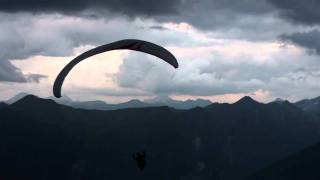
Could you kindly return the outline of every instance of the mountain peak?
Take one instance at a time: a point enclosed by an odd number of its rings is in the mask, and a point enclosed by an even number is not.
[[[153,98],[149,99],[148,99],[143,102],[148,103],[164,103],[164,104],[166,103],[176,101],[172,99],[167,95],[159,95]]]
[[[127,103],[144,103],[138,99],[131,99],[133,100],[129,100]]]
[[[281,98],[277,98],[273,101],[276,102],[285,102],[286,100]]]
[[[14,103],[13,104],[13,105],[17,105],[17,104],[19,105],[24,104],[29,106],[32,105],[30,106],[37,104],[50,104],[48,103],[52,104],[52,103],[56,104],[55,101],[54,101],[50,99],[43,99],[34,95],[26,95],[26,96],[19,100]]]
[[[249,96],[244,96],[244,97],[237,101],[235,104],[260,104],[258,102],[253,99]]]
[[[145,107],[150,106],[150,104],[145,102],[143,102],[137,99],[133,99],[127,102],[118,104],[119,107],[119,105],[126,108],[132,108]]]
[[[18,101],[31,101],[29,100],[33,101],[37,100],[37,101],[41,99],[39,97],[34,95],[29,94],[27,95]]]
[[[275,100],[270,103],[275,103],[282,104],[289,103],[289,101],[285,99],[280,98],[276,98]]]

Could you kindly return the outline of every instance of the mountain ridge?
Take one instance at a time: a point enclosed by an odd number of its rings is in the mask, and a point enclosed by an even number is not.
[[[150,165],[143,179],[164,179],[166,174],[170,174],[173,179],[178,179],[182,177],[195,178],[199,177],[199,173],[206,179],[219,179],[233,180],[245,177],[255,172],[257,168],[262,168],[304,148],[320,140],[320,136],[318,130],[319,124],[305,115],[305,112],[290,103],[272,104],[257,103],[252,100],[231,104],[213,104],[205,108],[198,107],[188,110],[178,110],[167,107],[157,107],[135,108],[106,111],[75,109],[49,100],[30,95],[0,111],[1,121],[6,126],[0,126],[0,140],[11,143],[5,145],[12,150],[1,154],[2,158],[9,157],[14,165],[6,170],[15,174],[31,173],[35,178],[38,174],[41,177],[35,179],[41,179],[42,172],[54,173],[61,176],[57,179],[77,179],[66,176],[63,172],[73,173],[77,175],[85,173],[91,179],[100,179],[104,177],[118,177],[115,179],[127,179],[136,176],[131,164],[131,154],[141,148],[146,149],[150,154]],[[25,150],[20,152],[29,162],[33,162],[31,153],[35,152],[44,156],[35,163],[30,165],[31,170],[27,172],[17,169],[19,163],[24,164],[18,159],[12,161],[17,154],[10,154],[15,147]],[[54,159],[47,161],[52,162],[56,159],[60,162],[52,167],[41,160],[46,158],[49,154],[53,155]],[[80,169],[76,172],[72,171],[73,164],[78,164]],[[204,164],[206,168],[199,171],[198,164]],[[32,149],[24,144],[33,144],[37,149]],[[61,154],[60,148],[72,154]],[[41,152],[37,150],[47,146],[51,149],[46,149]],[[74,158],[70,163],[65,156]],[[51,167],[51,169],[38,170],[47,167]],[[87,166],[94,166],[94,171]],[[61,163],[65,169],[61,170]],[[158,174],[158,178],[151,175]],[[112,162],[116,164],[110,164],[105,162]],[[0,166],[6,166],[0,162]],[[5,138],[10,137],[8,142]],[[129,158],[119,158],[124,156]]]
[[[295,103],[294,104],[304,110],[309,111],[315,111],[320,110],[320,97],[315,97],[317,98],[308,99],[304,99],[299,101]]]

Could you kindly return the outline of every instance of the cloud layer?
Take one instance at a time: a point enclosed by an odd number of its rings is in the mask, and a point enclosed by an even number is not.
[[[307,0],[303,1],[299,0],[269,0],[267,1],[271,3],[278,9],[279,9],[281,16],[290,20],[293,22],[306,25],[319,25],[320,21],[320,13],[319,9],[320,5],[320,1],[312,0]]]
[[[131,53],[121,56],[115,56],[121,63],[114,65],[118,71],[110,72],[101,68],[97,68],[99,78],[91,83],[81,83],[74,79],[66,88],[66,92],[73,93],[77,96],[83,93],[88,94],[92,93],[95,97],[110,96],[119,98],[124,96],[137,97],[159,95],[216,97],[249,94],[255,94],[269,100],[278,96],[294,100],[300,98],[317,96],[320,88],[316,83],[320,80],[319,62],[318,57],[320,50],[319,11],[320,3],[313,0],[302,1],[294,0],[244,0],[240,1],[226,0],[167,0],[154,2],[143,0],[134,1],[128,0],[100,0],[86,1],[82,0],[68,1],[48,1],[16,0],[10,1],[0,0],[0,89],[4,89],[10,86],[31,91],[30,84],[38,83],[36,91],[50,91],[53,80],[59,69],[53,65],[61,63],[54,58],[70,59],[74,56],[92,47],[125,38],[135,38],[148,40],[165,46],[177,56],[181,65],[178,70],[174,70],[152,57],[137,53]],[[52,67],[43,66],[41,71],[36,67],[39,62],[38,57],[45,59],[55,59]],[[85,79],[85,66],[76,75]],[[86,65],[91,68],[105,65],[97,61],[94,65]],[[21,66],[14,64],[12,60],[20,61]],[[113,86],[105,87],[111,81]]]
[[[66,14],[75,14],[80,13],[87,10],[107,10],[115,13],[131,15],[151,15],[174,13],[176,12],[176,7],[182,2],[179,0],[167,0],[159,1],[156,3],[146,0],[137,0],[133,1],[129,0],[93,0],[89,1],[85,0],[77,0],[71,1],[57,0],[53,1],[47,0],[43,1],[25,0],[24,1],[18,0],[9,0],[11,1],[4,0],[0,0],[0,10],[6,12],[28,12],[45,13],[56,12]]]
[[[285,41],[286,42],[292,43],[302,47],[306,48],[309,53],[315,53],[319,55],[320,55],[320,31],[316,29],[312,29],[314,30],[303,32],[298,32],[291,34],[285,34],[281,36],[281,39]]]

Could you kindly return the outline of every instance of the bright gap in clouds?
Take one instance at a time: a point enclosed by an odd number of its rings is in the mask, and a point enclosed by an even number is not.
[[[73,91],[76,91],[76,88],[83,88],[100,89],[107,88],[112,89],[116,89],[117,85],[113,82],[111,78],[114,73],[118,72],[118,67],[122,64],[123,58],[128,55],[128,51],[123,50],[121,51],[113,51],[105,53],[100,54],[89,58],[83,61],[76,66],[69,74],[66,78],[62,88],[63,94],[67,94],[67,95],[72,97]],[[33,84],[33,86],[41,86],[45,87],[40,94],[42,96],[52,96],[52,88],[54,81],[58,74],[63,68],[67,64],[76,56],[66,57],[35,56],[24,60],[15,60],[11,62],[16,66],[22,69],[24,74],[32,73],[36,72],[40,74],[46,75],[49,77],[43,80],[38,84]],[[83,52],[87,50],[92,48],[90,45],[86,47],[82,47],[75,49],[75,54],[78,55]],[[87,98],[79,98],[84,100]],[[36,92],[37,95],[40,92]]]

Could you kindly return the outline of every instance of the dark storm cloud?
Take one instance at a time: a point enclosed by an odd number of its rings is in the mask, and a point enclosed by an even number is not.
[[[304,1],[298,0],[267,0],[278,9],[282,17],[290,21],[294,24],[297,24],[305,26],[315,26],[320,25],[320,1],[316,0],[302,0]],[[314,30],[296,32],[294,33],[286,33],[280,36],[280,39],[286,42],[292,43],[299,46],[307,49],[309,53],[315,53],[320,55],[320,31],[316,29],[312,29]],[[298,27],[300,26],[295,26]]]
[[[155,25],[147,27],[150,29],[157,30],[169,30],[169,29],[163,26],[159,25]]]
[[[295,22],[307,25],[315,25],[320,23],[320,1],[318,0],[267,0],[273,5],[280,10],[280,14],[284,17],[294,22]]]
[[[237,28],[248,29],[259,29],[262,21],[266,26],[271,25],[270,20],[262,18],[267,15],[274,14],[280,10],[282,16],[286,17],[294,21],[306,24],[313,24],[319,22],[320,11],[318,11],[320,5],[320,1],[310,0],[305,1],[297,0],[207,0],[163,0],[159,1],[141,0],[94,0],[90,1],[86,0],[75,0],[71,1],[61,0],[0,0],[0,11],[12,13],[18,12],[53,13],[55,12],[64,14],[94,18],[101,18],[110,19],[113,14],[117,15],[122,14],[128,17],[151,17],[161,22],[187,22],[199,28],[208,30],[217,29],[235,29],[237,32]]]
[[[34,82],[39,83],[41,79],[44,79],[48,77],[49,76],[38,74],[29,74],[25,75],[25,77],[28,83],[29,82]]]
[[[295,33],[288,35],[282,35],[280,38],[285,41],[288,42],[292,43],[305,48],[308,49],[308,52],[315,53],[319,55],[320,55],[320,31],[315,29],[310,31],[305,32],[301,32]]]
[[[67,13],[81,11],[93,8],[94,9],[104,9],[116,12],[122,12],[126,14],[149,15],[156,15],[176,13],[184,9],[191,10],[195,10],[200,7],[206,7],[212,10],[228,10],[246,13],[256,13],[258,14],[270,11],[270,6],[263,0],[242,0],[238,1],[230,0],[165,0],[158,1],[142,0],[91,0],[92,1],[84,0],[75,0],[71,1],[59,0],[0,0],[0,10],[7,12],[27,11],[32,12],[60,12]]]
[[[9,61],[5,60],[0,60],[0,81],[20,82],[26,82],[26,80],[24,76],[21,71],[10,63]]]
[[[67,14],[84,11],[90,9],[102,9],[114,12],[118,12],[123,13],[129,15],[154,15],[172,13],[176,13],[176,7],[180,4],[181,0],[163,0],[155,2],[148,0],[74,0],[70,1],[64,0],[0,0],[0,11],[11,12],[25,11],[26,12],[57,12]]]
[[[47,78],[47,76],[39,74],[26,74],[26,75],[21,72],[20,69],[19,69],[12,65],[9,61],[5,60],[0,60],[0,81],[13,82],[25,83],[28,82],[34,82],[39,83],[41,79]]]
[[[163,0],[159,1],[141,0],[94,0],[90,1],[86,0],[75,0],[71,1],[61,0],[9,0],[0,0],[0,11],[9,12],[26,12],[47,13],[56,12],[71,15],[80,15],[88,17],[110,19],[110,14],[105,15],[105,12],[111,12],[114,14],[123,14],[129,17],[151,17],[162,22],[187,22],[203,29],[207,29],[213,27],[217,28],[228,24],[232,24],[243,17],[241,15],[261,15],[272,12],[274,10],[272,6],[264,0],[240,0],[236,1],[232,0]]]
[[[0,11],[11,12],[24,12],[49,13],[55,12],[74,16],[78,16],[96,19],[100,18],[109,20],[120,15],[124,15],[131,19],[143,17],[151,18],[161,23],[166,22],[173,22],[177,23],[186,22],[199,29],[210,31],[220,31],[229,34],[230,37],[247,36],[242,39],[249,39],[264,40],[277,33],[273,31],[274,27],[284,23],[274,19],[274,13],[277,9],[265,0],[240,0],[236,1],[232,0],[163,0],[159,1],[139,0],[92,0],[94,1],[80,0],[69,1],[61,0],[52,1],[46,0],[42,1],[26,0],[14,0],[10,1],[6,0],[0,0]],[[155,30],[165,30],[159,25],[155,25],[150,29]],[[287,29],[286,24],[282,29]]]

